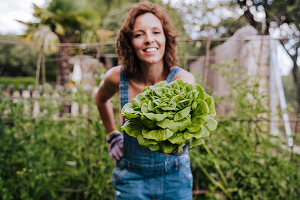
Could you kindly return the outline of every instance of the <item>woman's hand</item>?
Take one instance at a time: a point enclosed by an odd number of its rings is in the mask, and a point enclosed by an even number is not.
[[[123,157],[123,153],[124,139],[122,134],[118,131],[115,131],[107,137],[106,141],[108,142],[109,146],[109,154],[116,162],[122,158]]]

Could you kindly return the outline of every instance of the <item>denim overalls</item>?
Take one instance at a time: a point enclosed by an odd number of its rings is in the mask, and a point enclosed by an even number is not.
[[[172,156],[152,151],[139,145],[136,138],[131,137],[124,132],[124,155],[122,159],[118,161],[114,170],[112,181],[114,185],[116,200],[192,200],[192,175],[190,167],[190,159],[187,151],[183,156]],[[129,101],[128,88],[129,84],[127,79],[121,71],[120,76],[120,99],[122,108]],[[175,66],[171,71],[166,80],[168,83],[172,81],[174,77],[182,68]]]

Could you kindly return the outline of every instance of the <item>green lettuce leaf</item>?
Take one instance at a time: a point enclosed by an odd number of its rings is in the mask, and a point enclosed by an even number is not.
[[[191,109],[189,108],[191,107],[186,107],[186,108],[176,113],[174,117],[174,121],[178,121],[182,119],[187,117],[187,115],[189,115]]]
[[[128,103],[124,105],[122,109],[121,114],[128,119],[139,118],[141,117],[141,113],[135,110],[134,109],[132,104]]]
[[[160,148],[159,144],[155,144],[157,145],[149,145],[148,148],[152,151],[156,151],[160,150]]]
[[[217,115],[216,114],[215,107],[215,105],[213,97],[210,96],[206,98],[205,101],[207,104],[209,108],[209,114],[213,116]]]
[[[190,141],[190,146],[197,146],[205,143],[203,139],[195,139],[195,138]]]
[[[126,132],[129,136],[135,137],[135,138],[139,136],[137,135],[141,135],[142,131],[142,127],[139,125],[129,120],[128,121],[127,120],[121,128],[121,130]]]
[[[147,147],[151,145],[156,145],[159,143],[156,141],[151,139],[147,139],[143,137],[144,136],[140,134],[140,135],[137,136],[137,138],[139,145],[146,147]]]
[[[179,121],[176,121],[168,119],[168,118],[162,121],[157,122],[156,125],[164,129],[168,129],[167,128],[174,132],[186,130],[185,129],[190,126],[191,122],[191,117],[189,113],[185,118]]]
[[[199,130],[200,131],[194,132],[191,133],[194,138],[198,139],[202,139],[208,137],[210,133],[203,125]]]
[[[174,134],[169,138],[167,139],[173,144],[181,144],[185,142],[187,140],[183,137],[183,133],[181,132],[177,132]]]
[[[199,115],[205,115],[209,114],[209,108],[205,101],[201,99],[197,99],[197,106],[193,113],[193,117],[195,117]]]
[[[142,132],[144,138],[149,139],[154,139],[156,141],[162,141],[166,140],[172,136],[175,133],[168,129],[157,129],[151,130],[147,129],[143,129]]]
[[[205,124],[205,127],[211,132],[215,130],[217,128],[218,122],[212,118],[209,118],[208,122]]]
[[[159,143],[160,147],[162,150],[164,152],[169,154],[173,152],[177,147],[178,146],[171,143],[168,141],[164,141]]]
[[[192,120],[192,121],[189,127],[187,127],[187,130],[190,132],[195,132],[199,131],[202,125],[204,125],[205,121],[206,120],[204,120],[200,117],[194,117]]]
[[[167,119],[168,113],[159,114],[149,113],[143,113],[144,115],[145,116],[149,119],[155,121],[161,121],[165,119],[166,117]]]

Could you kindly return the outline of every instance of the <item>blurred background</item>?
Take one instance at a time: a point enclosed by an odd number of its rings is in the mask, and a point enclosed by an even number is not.
[[[108,155],[105,131],[96,108],[94,95],[106,71],[118,63],[115,47],[116,34],[126,16],[129,7],[141,1],[135,0],[13,0],[0,2],[1,17],[0,22],[0,199],[113,199],[114,195],[111,180],[114,163]],[[300,195],[300,122],[300,74],[299,70],[300,36],[300,0],[151,0],[166,10],[172,20],[174,27],[179,34],[177,52],[179,66],[193,73],[198,81],[216,100],[218,128],[206,141],[204,145],[190,149],[191,163],[194,178],[193,199],[299,199]],[[116,122],[119,118],[118,96],[112,97]]]

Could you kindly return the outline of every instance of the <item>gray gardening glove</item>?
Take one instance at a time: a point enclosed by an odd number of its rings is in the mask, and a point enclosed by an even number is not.
[[[176,156],[182,156],[186,151],[188,147],[188,145],[185,145],[182,147],[183,151],[179,153],[178,154],[178,149],[177,147],[174,151],[173,149],[173,152],[169,154],[171,155]]]
[[[123,156],[123,148],[124,142],[123,135],[118,131],[114,131],[107,137],[106,141],[108,142],[109,146],[109,155],[116,161],[120,160]]]

